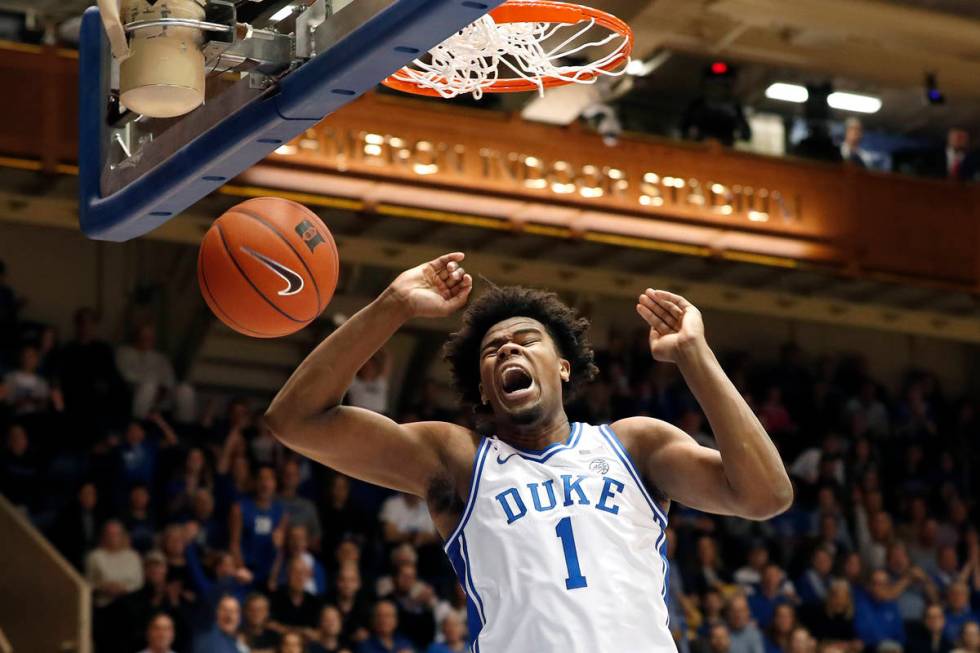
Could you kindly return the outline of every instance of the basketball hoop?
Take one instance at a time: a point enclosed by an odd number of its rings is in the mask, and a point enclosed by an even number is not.
[[[633,46],[633,32],[626,23],[613,15],[593,8],[551,0],[510,0],[458,32],[429,52],[431,61],[419,59],[382,81],[390,88],[413,94],[449,98],[468,93],[479,99],[483,93],[543,92],[547,88],[573,83],[594,83],[601,75],[616,76],[624,74]],[[562,65],[561,61],[590,48],[603,48],[614,44],[614,49],[591,62],[581,65]],[[597,25],[610,33],[598,39],[583,38]],[[498,75],[501,69],[512,71],[516,76],[503,78]]]

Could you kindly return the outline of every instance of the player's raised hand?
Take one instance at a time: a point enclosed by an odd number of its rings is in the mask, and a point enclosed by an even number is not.
[[[404,303],[412,317],[444,317],[449,315],[463,307],[472,289],[472,277],[466,273],[461,264],[465,256],[461,251],[445,255],[404,272],[393,281],[389,289],[398,300]]]
[[[639,297],[636,309],[638,313],[650,327],[649,338],[650,349],[655,360],[666,362],[677,362],[682,352],[692,349],[704,343],[704,328],[700,311],[683,297],[666,291],[647,288]]]

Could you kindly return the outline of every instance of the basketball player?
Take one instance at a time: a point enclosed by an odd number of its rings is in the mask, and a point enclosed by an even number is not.
[[[788,508],[793,491],[775,447],[706,344],[700,312],[679,295],[647,289],[635,309],[650,328],[649,346],[656,361],[676,363],[708,418],[721,451],[703,447],[669,423],[637,416],[608,425],[570,424],[562,405],[597,373],[587,335],[588,324],[552,294],[520,288],[493,288],[470,305],[446,349],[458,391],[492,426],[492,437],[483,437],[464,427],[442,422],[398,424],[381,415],[340,404],[358,369],[410,318],[447,316],[464,307],[473,283],[461,266],[463,253],[451,253],[402,273],[376,300],[345,323],[314,350],[282,388],[266,414],[272,430],[287,446],[342,473],[424,498],[468,599],[469,625],[475,651],[485,653],[609,652],[614,653],[674,651],[665,603],[668,579],[665,534],[669,501],[674,500],[703,511],[763,520]]]

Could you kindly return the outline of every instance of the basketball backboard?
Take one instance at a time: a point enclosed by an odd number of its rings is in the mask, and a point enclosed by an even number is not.
[[[80,47],[80,226],[84,233],[94,239],[124,241],[149,232],[354,99],[403,66],[497,6],[504,0],[248,0],[157,0],[200,6],[202,18],[179,23],[164,10],[156,22],[132,20],[122,23],[112,47],[117,50],[122,32],[132,39],[141,31],[153,30],[154,37],[168,29],[196,29],[207,70],[206,101],[196,109],[178,118],[149,118],[123,106],[119,92],[119,66],[112,57],[100,9],[90,7],[83,16]]]

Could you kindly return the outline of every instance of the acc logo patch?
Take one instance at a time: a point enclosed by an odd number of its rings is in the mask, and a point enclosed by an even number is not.
[[[603,458],[596,458],[591,461],[589,465],[590,471],[596,474],[603,475],[607,474],[610,468],[609,463]]]

